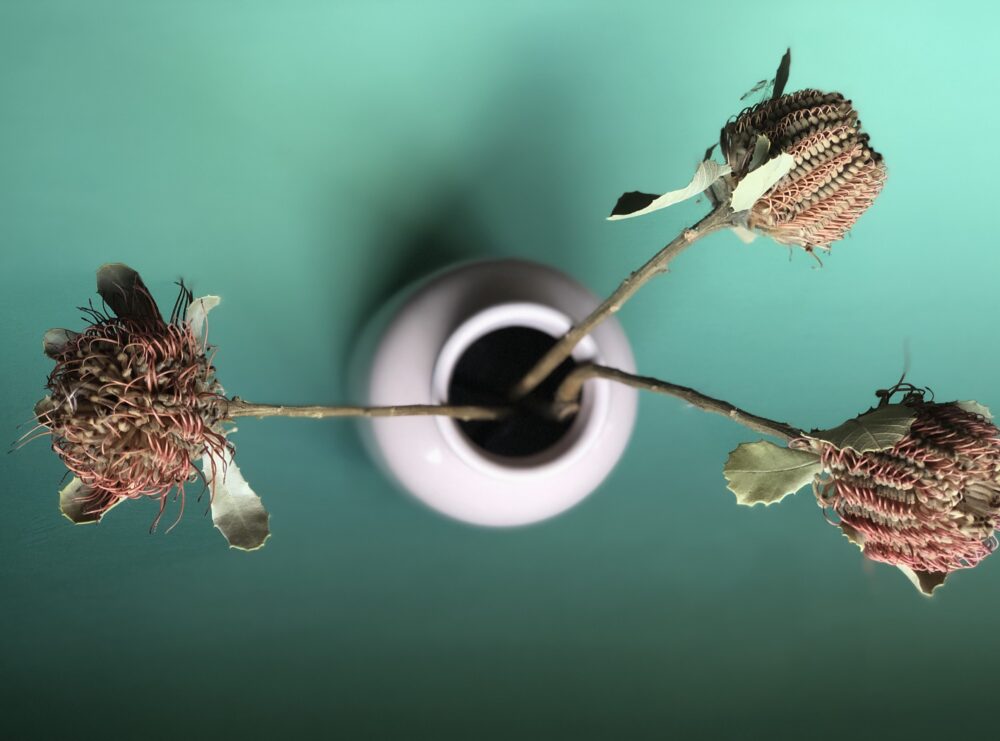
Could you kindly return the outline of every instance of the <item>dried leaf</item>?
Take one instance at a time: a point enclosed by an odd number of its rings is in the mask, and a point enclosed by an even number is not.
[[[845,522],[840,522],[839,525],[843,535],[852,543],[857,546],[863,551],[864,549],[864,534]]]
[[[640,211],[656,200],[660,196],[657,194],[652,194],[634,191],[624,193],[620,196],[609,218]]]
[[[251,489],[233,460],[231,452],[227,450],[220,456],[204,455],[202,459],[202,469],[209,486],[213,522],[233,548],[249,551],[262,547],[269,536],[269,516],[258,495]]]
[[[221,302],[220,297],[209,295],[194,300],[189,304],[186,315],[186,320],[189,324],[195,337],[200,341],[205,337],[207,328],[207,314]]]
[[[931,597],[936,589],[944,583],[949,573],[941,572],[936,572],[916,571],[905,565],[897,566],[917,589],[925,596]]]
[[[813,431],[808,437],[826,441],[842,449],[849,448],[861,453],[890,449],[907,435],[916,417],[915,413],[907,406],[900,404],[890,404],[873,410],[847,421],[835,428],[828,430]]]
[[[43,352],[50,358],[55,359],[67,343],[79,336],[79,333],[66,329],[58,328],[54,328],[47,331],[43,337]]]
[[[625,193],[620,199],[607,220],[617,220],[639,216],[659,210],[696,196],[706,190],[718,179],[732,171],[728,165],[722,165],[712,160],[706,160],[700,163],[690,183],[684,188],[658,196],[636,192]]]
[[[114,263],[101,266],[97,273],[97,290],[106,304],[121,318],[160,319],[159,311],[149,292],[137,272],[122,263]]]
[[[790,48],[788,48],[782,58],[779,64],[774,81],[774,86],[771,98],[776,99],[782,96],[789,77],[791,58]]]
[[[63,515],[72,522],[77,525],[98,523],[106,513],[123,501],[123,498],[116,498],[102,508],[98,507],[94,497],[94,489],[86,485],[78,478],[74,477],[70,483],[59,492],[60,508]]]
[[[819,456],[811,451],[794,450],[776,445],[768,441],[760,441],[753,443],[743,443],[731,452],[724,468],[724,474],[728,482],[728,488],[735,493],[738,504],[750,506],[760,503],[767,505],[781,501],[784,497],[797,491],[812,480],[822,469]]]
[[[732,199],[732,207],[735,212],[748,210],[795,166],[795,157],[789,153],[783,152],[747,174],[737,185],[733,192]]]
[[[965,411],[982,416],[987,420],[992,420],[993,416],[989,408],[975,401],[970,400],[956,402],[957,406]]]

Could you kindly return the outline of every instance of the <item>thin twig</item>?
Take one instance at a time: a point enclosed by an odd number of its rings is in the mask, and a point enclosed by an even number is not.
[[[297,417],[317,419],[335,417],[392,417],[415,416],[445,416],[465,421],[478,420],[496,420],[504,418],[514,411],[509,407],[494,407],[430,405],[368,406],[298,406],[257,404],[246,402],[238,397],[228,401],[226,414],[227,418],[250,417]]]
[[[639,389],[664,394],[678,398],[704,411],[722,415],[755,431],[787,440],[802,436],[802,431],[790,425],[751,414],[725,401],[710,397],[690,388],[653,378],[630,374],[616,369],[594,364],[587,364],[578,367],[566,377],[556,393],[555,405],[559,416],[567,416],[578,410],[577,400],[584,383],[591,378],[601,378],[624,384]]]
[[[693,226],[685,230],[640,268],[623,281],[616,290],[587,317],[576,324],[545,354],[511,391],[511,398],[516,400],[525,397],[547,378],[572,352],[578,343],[603,321],[616,313],[644,284],[657,275],[666,271],[670,262],[685,249],[699,239],[713,232],[733,225],[733,215],[728,203],[724,203]]]

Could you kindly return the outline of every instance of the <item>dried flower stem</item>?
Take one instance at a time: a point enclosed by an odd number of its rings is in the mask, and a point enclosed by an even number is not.
[[[639,269],[631,273],[608,298],[604,301],[588,316],[573,326],[536,364],[511,391],[512,398],[518,400],[529,394],[551,374],[572,352],[576,345],[604,320],[618,312],[627,301],[649,280],[667,270],[669,264],[674,258],[699,239],[711,233],[734,225],[733,215],[728,203],[724,203],[691,227],[686,229]]]
[[[512,408],[506,407],[453,406],[445,405],[408,405],[376,407],[368,406],[321,406],[317,405],[301,406],[255,404],[235,397],[226,404],[226,414],[227,418],[248,417],[299,417],[316,419],[334,417],[390,417],[413,416],[446,416],[465,421],[474,420],[498,420],[514,412]]]
[[[578,406],[577,399],[584,383],[591,378],[601,378],[624,384],[639,389],[672,396],[680,399],[704,411],[722,415],[755,431],[787,440],[801,437],[804,432],[789,425],[751,414],[727,402],[703,394],[691,388],[649,377],[639,376],[596,364],[587,364],[577,368],[566,377],[556,393],[555,405],[558,416],[566,416],[575,412]]]

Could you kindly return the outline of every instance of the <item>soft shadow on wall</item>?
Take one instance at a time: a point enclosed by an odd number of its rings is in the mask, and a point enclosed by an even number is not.
[[[317,269],[336,275],[346,249],[363,251],[357,274],[350,278],[358,283],[349,303],[331,295],[329,309],[341,331],[334,332],[339,337],[357,336],[370,316],[399,290],[429,274],[458,261],[496,257],[534,258],[543,253],[547,262],[565,270],[574,263],[574,236],[583,226],[572,206],[573,193],[580,190],[581,145],[574,142],[574,124],[580,103],[564,79],[570,71],[552,65],[550,44],[529,37],[521,43],[522,52],[510,55],[511,65],[504,84],[497,85],[492,95],[462,117],[469,134],[447,146],[417,138],[405,121],[371,124],[382,132],[378,146],[389,152],[377,167],[351,172],[336,171],[331,189],[350,194],[351,209],[357,214],[364,243],[343,247],[343,225],[330,222],[328,244],[317,258]],[[332,347],[341,366],[351,342]]]
[[[481,121],[476,146],[443,164],[440,171],[426,168],[411,198],[400,181],[412,181],[412,173],[371,172],[345,175],[363,195],[354,197],[360,213],[370,214],[366,242],[351,248],[365,251],[362,274],[351,277],[358,287],[345,299],[331,292],[326,310],[335,323],[331,345],[335,366],[341,368],[340,383],[334,388],[340,400],[357,401],[351,378],[359,344],[373,316],[404,288],[435,272],[462,261],[507,257],[529,259],[538,254],[560,256],[545,261],[561,269],[571,268],[570,244],[574,228],[571,205],[560,194],[573,190],[572,144],[564,135],[572,117],[572,107],[556,81],[523,69],[476,118]],[[342,256],[333,248],[317,258],[317,268],[336,276]],[[434,161],[429,151],[413,155],[420,142],[405,141],[409,153],[402,167]],[[356,439],[350,424],[329,426],[340,444]],[[340,244],[337,228],[333,224],[329,244]],[[404,146],[395,141],[386,146]]]

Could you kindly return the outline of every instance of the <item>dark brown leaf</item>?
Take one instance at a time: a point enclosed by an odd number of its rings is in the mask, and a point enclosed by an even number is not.
[[[645,208],[658,198],[659,194],[648,194],[635,191],[623,194],[618,200],[610,215],[613,216],[622,216],[630,214]]]
[[[97,273],[97,290],[106,304],[119,318],[142,319],[160,319],[159,311],[151,295],[137,272],[122,263],[114,263],[101,266]]]
[[[771,98],[776,99],[782,96],[789,77],[791,58],[790,48],[788,48],[782,58],[776,73],[773,90]]]

